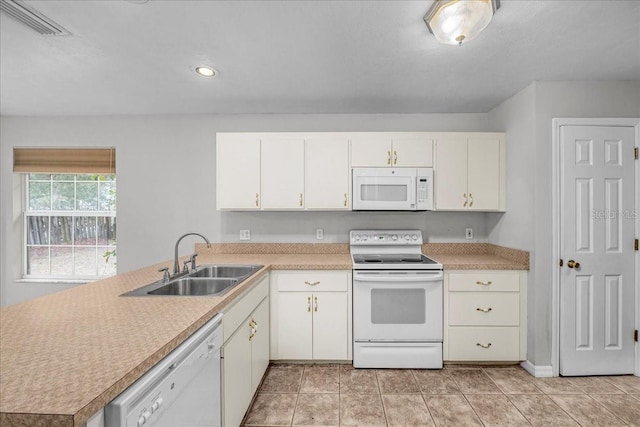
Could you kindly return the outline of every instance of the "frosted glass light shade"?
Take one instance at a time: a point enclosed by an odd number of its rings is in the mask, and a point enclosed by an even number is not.
[[[499,7],[499,0],[436,0],[424,18],[425,22],[438,41],[445,44],[458,45],[471,40],[477,36],[490,22],[494,13]]]

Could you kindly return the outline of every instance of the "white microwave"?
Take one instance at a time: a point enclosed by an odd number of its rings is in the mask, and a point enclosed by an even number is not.
[[[424,211],[433,209],[433,168],[389,168],[381,167],[379,168],[352,168],[352,175],[353,190],[352,195],[352,210],[410,211]]]

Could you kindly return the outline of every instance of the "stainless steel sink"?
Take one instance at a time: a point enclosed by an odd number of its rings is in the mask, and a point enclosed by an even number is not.
[[[223,295],[241,282],[240,280],[231,278],[200,278],[186,277],[172,281],[167,284],[156,289],[148,292],[149,295],[169,295],[192,296],[201,296],[205,295],[218,296]]]
[[[237,265],[231,264],[225,265],[221,264],[219,265],[203,265],[198,267],[190,273],[184,273],[175,277],[171,278],[168,282],[161,280],[123,294],[122,296],[222,296],[263,267],[262,265]]]
[[[262,265],[201,265],[189,274],[189,277],[227,278],[239,278],[248,276],[255,273],[263,267]]]

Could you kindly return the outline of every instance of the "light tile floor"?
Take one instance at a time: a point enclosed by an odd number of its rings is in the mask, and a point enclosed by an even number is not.
[[[519,366],[482,367],[476,366],[450,365],[441,370],[395,370],[355,369],[350,365],[332,365],[276,364],[270,366],[253,404],[243,421],[245,426],[463,426],[640,426],[640,378],[633,376],[550,378],[534,378]]]

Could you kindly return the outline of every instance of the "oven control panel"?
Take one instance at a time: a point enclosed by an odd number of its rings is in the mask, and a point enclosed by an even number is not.
[[[352,230],[350,233],[350,243],[353,245],[422,245],[423,242],[421,230]]]

